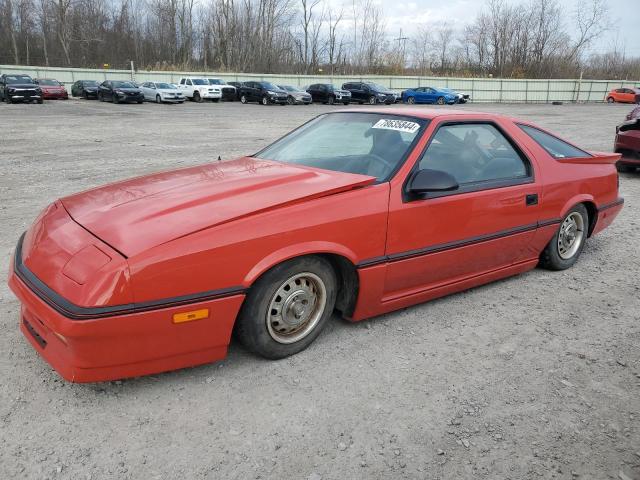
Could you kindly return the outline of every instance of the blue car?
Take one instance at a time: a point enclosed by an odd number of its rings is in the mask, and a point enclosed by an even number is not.
[[[422,103],[437,104],[441,105],[448,104],[454,104],[458,102],[459,94],[448,89],[438,89],[430,87],[416,87],[418,88],[408,89],[402,92],[402,99],[404,103],[413,104]]]

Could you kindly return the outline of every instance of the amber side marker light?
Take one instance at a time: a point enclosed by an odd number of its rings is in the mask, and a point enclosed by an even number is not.
[[[200,310],[189,311],[187,312],[177,313],[173,315],[173,323],[182,323],[197,320],[204,319],[209,317],[209,309],[198,309]]]

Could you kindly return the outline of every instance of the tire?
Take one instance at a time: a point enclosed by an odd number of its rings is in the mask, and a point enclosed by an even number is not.
[[[203,100],[199,92],[197,91],[195,91],[193,95],[193,100],[198,103],[202,103]]]
[[[247,99],[245,95],[243,93],[240,98],[240,102],[243,104],[247,104]]]
[[[611,104],[615,103],[615,99],[612,97],[608,97],[606,101],[607,101],[607,103]]]
[[[38,104],[43,104],[44,100],[41,98],[36,101]]]
[[[543,251],[540,257],[540,265],[544,268],[551,270],[563,270],[569,268],[576,262],[584,247],[588,235],[589,223],[589,217],[586,208],[583,204],[578,204],[571,209],[563,218],[557,231]],[[573,242],[569,242],[572,238]]]
[[[144,100],[138,100],[137,103],[139,104],[143,104]]]
[[[444,97],[438,97],[436,101],[437,104],[440,105],[444,105],[445,103]]]
[[[413,105],[417,102],[415,102],[415,97],[408,97],[407,102],[409,104]]]
[[[257,280],[251,288],[243,305],[234,328],[234,332],[238,340],[249,350],[268,359],[280,359],[297,353],[308,347],[318,336],[332,314],[335,304],[337,285],[336,275],[332,267],[325,259],[315,256],[309,256],[287,261],[274,267]],[[310,312],[305,311],[310,305],[314,306]]]
[[[163,103],[161,101],[161,97],[160,95],[156,95],[156,99],[155,100],[157,104]]]
[[[335,97],[331,96],[329,96],[327,102],[330,105],[334,105],[335,101]]]
[[[83,92],[83,97],[85,100],[89,100],[89,97],[87,92],[85,92],[87,91]]]
[[[119,101],[116,94],[112,94],[112,103],[114,104],[118,104],[119,102]]]
[[[261,104],[266,106],[267,105],[269,104],[269,101],[267,97],[265,96],[263,96],[261,100]]]
[[[636,167],[626,164],[619,162],[616,163],[616,168],[618,172],[625,173],[635,172]]]
[[[104,98],[102,94],[100,93],[98,93],[97,97],[99,102],[104,102]]]
[[[350,103],[351,102],[343,102],[343,105],[348,106]]]
[[[375,105],[377,102],[377,100],[375,96],[371,96],[368,101],[369,104],[371,105]]]
[[[294,105],[295,104],[295,100],[293,96],[289,96],[287,99],[287,103],[290,105]]]

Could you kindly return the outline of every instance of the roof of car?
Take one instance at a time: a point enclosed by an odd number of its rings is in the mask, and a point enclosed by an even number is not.
[[[351,113],[370,113],[387,114],[414,117],[424,119],[432,119],[443,116],[464,116],[478,118],[509,118],[503,115],[493,113],[451,109],[421,108],[392,108],[358,109],[342,109],[338,112]]]

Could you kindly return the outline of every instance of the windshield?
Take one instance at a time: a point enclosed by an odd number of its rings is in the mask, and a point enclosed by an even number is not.
[[[278,91],[282,90],[277,86],[269,82],[261,82],[262,87],[266,89]]]
[[[7,85],[8,84],[31,84],[34,82],[33,81],[30,77],[26,76],[7,76],[5,77]]]
[[[195,78],[196,79],[192,79],[192,83],[195,85],[209,85],[209,84],[208,80]]]
[[[85,87],[97,87],[98,85],[99,84],[95,81],[82,81],[82,85]]]
[[[225,83],[219,79],[209,79],[209,84],[214,85],[222,85]]]
[[[286,85],[279,85],[278,87],[283,90],[290,92],[300,92],[300,90],[292,86]]]
[[[367,85],[371,88],[377,91],[388,91],[388,88],[385,87],[381,85],[374,83],[368,83]]]
[[[130,82],[122,81],[114,81],[112,82],[113,88],[137,88],[135,85]]]
[[[40,79],[39,81],[38,79],[38,84],[42,86],[60,86],[60,83],[54,80],[46,79]]]
[[[174,89],[176,88],[167,83],[157,83],[155,84],[157,89]]]
[[[284,137],[257,154],[258,158],[308,166],[343,172],[374,176],[380,181],[386,181],[399,167],[428,122],[422,119],[397,115],[387,115],[376,113],[332,113],[320,116]]]

